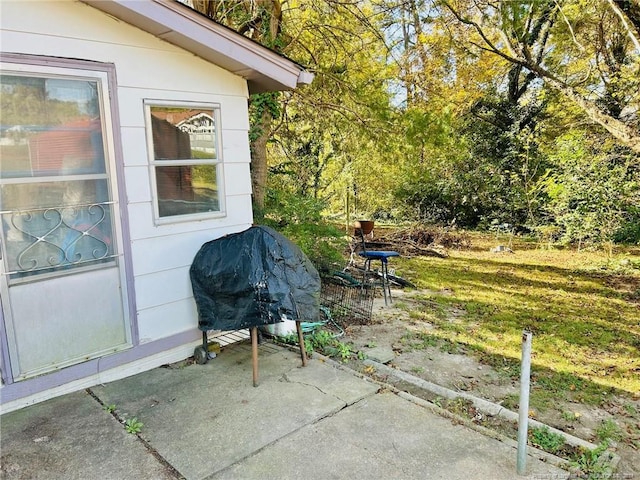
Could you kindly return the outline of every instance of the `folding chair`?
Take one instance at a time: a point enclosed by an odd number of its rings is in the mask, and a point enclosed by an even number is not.
[[[381,260],[381,269],[382,285],[385,302],[387,306],[387,293],[390,302],[392,302],[390,284],[388,278],[388,259],[392,257],[397,257],[401,255],[397,252],[393,251],[388,251],[368,250],[365,236],[371,234],[374,226],[373,222],[363,222],[355,221],[355,233],[360,239],[362,250],[357,254],[364,258],[364,267],[363,284],[366,283],[367,276],[372,273],[371,264],[373,260]]]

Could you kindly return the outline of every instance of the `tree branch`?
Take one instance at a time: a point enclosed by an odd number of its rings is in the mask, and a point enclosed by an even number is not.
[[[448,1],[443,0],[441,4],[445,5],[458,21],[466,25],[473,27],[488,47],[487,50],[500,56],[511,63],[518,63],[524,65],[522,60],[505,53],[494,45],[484,32],[481,27],[477,22],[464,18],[452,7]]]
[[[608,0],[612,9],[620,19],[638,53],[640,53],[640,5],[634,5],[633,0]],[[635,28],[635,34],[627,21],[628,19]]]
[[[511,54],[507,54],[496,46],[489,38],[481,25],[474,21],[463,17],[447,0],[441,1],[460,23],[473,27],[487,45],[482,49],[487,50],[516,65],[520,65],[544,80],[547,85],[565,95],[580,107],[590,119],[604,128],[615,138],[635,152],[640,154],[640,131],[618,119],[604,112],[597,104],[578,92],[576,88],[542,66],[543,56],[541,52],[534,57],[531,51],[526,44],[519,44],[521,54],[515,52],[515,47]],[[624,3],[636,8],[636,0],[626,0],[622,2],[618,0],[609,0],[610,3]],[[499,33],[503,35],[506,45],[510,45],[509,40],[503,30],[496,27]],[[544,32],[543,37],[545,42],[549,32]],[[640,16],[640,6],[638,6],[638,13]],[[635,12],[632,8],[627,10]]]

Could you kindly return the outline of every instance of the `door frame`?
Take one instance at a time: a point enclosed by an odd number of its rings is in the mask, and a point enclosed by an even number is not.
[[[117,93],[116,66],[112,63],[102,63],[93,61],[10,53],[0,53],[0,62],[35,67],[52,67],[58,69],[63,69],[99,72],[106,76],[106,90],[103,96],[109,100],[104,112],[106,125],[104,143],[109,155],[109,175],[111,179],[111,189],[115,206],[118,210],[119,224],[114,225],[116,236],[122,243],[117,250],[120,254],[121,282],[124,318],[131,346],[135,347],[139,344],[134,283],[129,224],[124,177],[124,168]],[[3,384],[8,385],[15,382],[9,352],[8,331],[4,311],[7,291],[3,285],[0,301],[0,370]],[[7,282],[0,282],[6,286]]]

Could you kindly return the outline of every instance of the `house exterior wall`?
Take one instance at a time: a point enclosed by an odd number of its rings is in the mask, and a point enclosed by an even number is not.
[[[193,258],[203,243],[226,234],[244,230],[252,224],[249,142],[248,137],[247,85],[245,80],[134,27],[75,0],[59,1],[0,1],[1,29],[0,45],[4,53],[26,54],[87,60],[114,64],[117,84],[118,131],[114,132],[115,141],[120,143],[124,184],[118,188],[125,191],[132,270],[129,289],[134,294],[135,316],[131,323],[136,331],[133,350],[147,346],[139,367],[128,365],[128,372],[155,367],[168,359],[160,351],[174,349],[169,359],[186,358],[197,336],[197,313],[191,290],[189,270]],[[155,225],[143,103],[144,99],[212,103],[220,104],[221,122],[221,140],[226,214],[220,218]],[[70,379],[82,387],[98,381],[76,378]],[[112,366],[116,369],[121,368],[117,359]],[[190,338],[191,344],[177,348]],[[121,376],[112,372],[111,377]],[[100,382],[106,378],[103,372]]]

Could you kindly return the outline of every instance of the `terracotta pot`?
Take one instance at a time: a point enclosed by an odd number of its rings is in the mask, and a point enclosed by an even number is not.
[[[361,220],[355,222],[355,226],[356,230],[360,228],[361,229],[363,234],[366,235],[370,234],[373,231],[374,227],[374,221]]]

